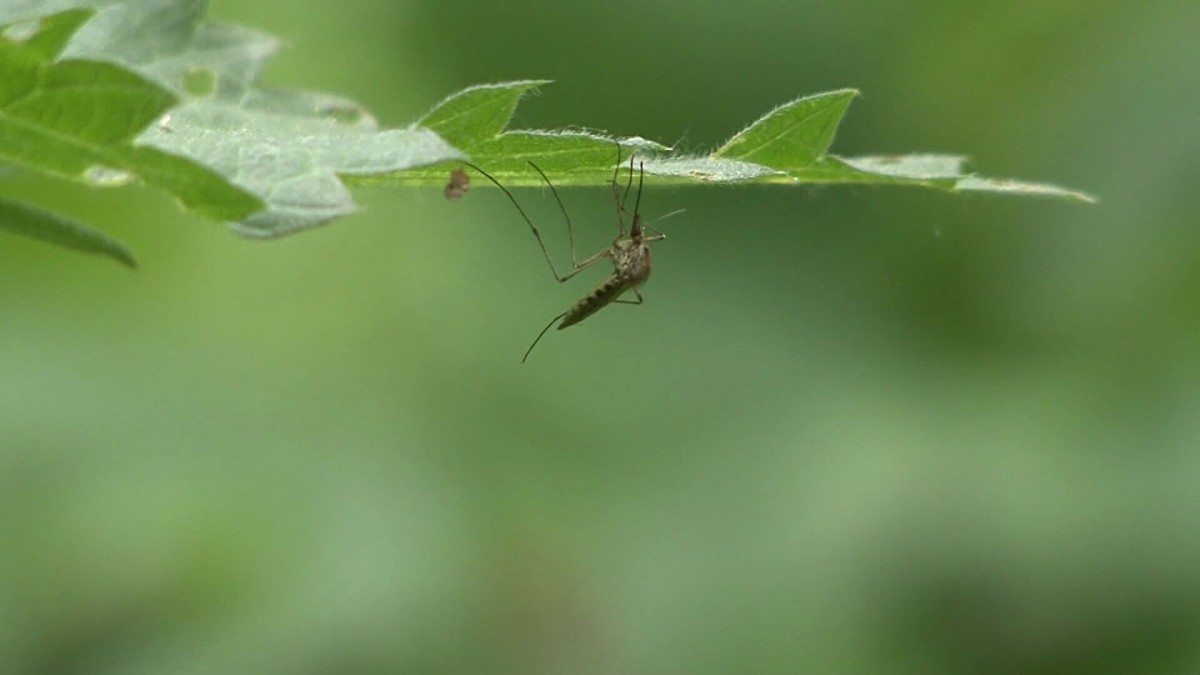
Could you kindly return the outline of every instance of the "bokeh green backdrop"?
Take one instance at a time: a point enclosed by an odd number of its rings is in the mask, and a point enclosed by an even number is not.
[[[837,153],[968,152],[982,173],[1062,183],[1098,194],[1098,206],[898,189],[742,187],[648,188],[642,206],[648,216],[673,210],[642,308],[612,307],[571,331],[551,333],[524,367],[517,361],[535,332],[597,280],[555,285],[525,227],[499,192],[480,188],[455,204],[435,190],[362,191],[364,213],[282,241],[248,241],[186,213],[153,189],[98,191],[20,176],[5,191],[103,226],[136,249],[139,271],[6,236],[0,242],[0,665],[2,673],[786,673],[797,672],[1190,673],[1200,669],[1200,243],[1194,206],[1200,154],[1198,3],[1044,2],[567,2],[218,0],[211,14],[280,35],[287,46],[266,71],[268,84],[333,91],[357,98],[389,126],[406,125],[443,96],[471,83],[541,77],[558,80],[519,108],[514,127],[584,126],[708,150],[770,108],[799,95],[851,85],[862,89],[834,145]],[[588,250],[612,238],[612,205],[604,189],[563,191]],[[547,231],[558,231],[557,210],[541,190],[517,193]]]

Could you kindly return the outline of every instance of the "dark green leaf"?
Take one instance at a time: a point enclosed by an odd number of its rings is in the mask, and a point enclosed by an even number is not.
[[[525,94],[550,81],[544,80],[531,80],[527,81],[472,86],[449,96],[416,123],[436,132],[446,140],[459,147],[472,146],[492,139],[504,131],[519,101]]]
[[[112,258],[130,267],[136,267],[136,262],[132,254],[125,245],[102,232],[77,221],[44,210],[34,206],[9,200],[0,199],[0,229],[78,251],[102,255]]]
[[[851,88],[804,97],[778,107],[737,134],[712,155],[717,158],[732,159],[756,163],[770,168],[784,170],[808,166],[823,156],[831,144],[839,124],[850,102],[859,93]]]

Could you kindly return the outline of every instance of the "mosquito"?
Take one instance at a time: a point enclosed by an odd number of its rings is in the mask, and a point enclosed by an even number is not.
[[[536,337],[523,356],[522,363],[526,361],[536,345],[556,322],[559,330],[575,325],[612,303],[641,305],[643,299],[638,289],[649,279],[652,260],[649,243],[667,238],[640,217],[640,202],[644,181],[644,165],[640,161],[638,168],[638,186],[633,214],[627,231],[625,223],[626,203],[632,186],[634,157],[630,155],[628,180],[623,194],[618,185],[618,176],[622,165],[618,143],[618,158],[611,182],[618,220],[618,234],[610,246],[580,261],[577,256],[571,219],[556,189],[543,171],[531,161],[527,162],[541,177],[550,189],[564,216],[571,250],[572,269],[564,275],[559,273],[537,229],[510,191],[489,174],[478,167],[469,165],[491,181],[505,193],[529,226],[556,280],[562,284],[601,259],[608,258],[613,266],[613,273],[588,294],[565,311],[554,317]],[[637,300],[624,300],[621,296],[631,291]],[[659,220],[679,212],[675,211],[659,218]],[[655,234],[647,234],[646,229],[654,230]]]

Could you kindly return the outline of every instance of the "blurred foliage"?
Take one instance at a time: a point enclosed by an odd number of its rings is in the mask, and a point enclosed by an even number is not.
[[[1095,2],[739,3],[489,3],[466,0],[328,3],[214,2],[212,14],[282,36],[290,47],[267,67],[269,83],[344,92],[396,127],[422,115],[431,100],[475,82],[554,77],[556,94],[526,101],[517,113],[523,128],[579,123],[710,150],[776,102],[853,82],[869,99],[838,132],[845,152],[961,149],[995,172],[1075,185],[1101,197],[1096,207],[885,188],[646,188],[644,214],[688,211],[667,221],[643,307],[615,307],[544,341],[531,364],[517,363],[531,335],[589,285],[554,285],[526,228],[500,193],[480,190],[450,204],[437,189],[357,192],[368,210],[340,225],[265,244],[235,237],[148,189],[103,191],[20,176],[6,182],[8,198],[42,204],[104,228],[140,252],[137,273],[5,235],[0,252],[0,659],[5,673],[798,672],[1193,673],[1200,658],[1200,340],[1200,235],[1189,199],[1200,145],[1193,114],[1200,4]],[[584,250],[603,246],[615,233],[607,190],[563,189]],[[560,217],[547,192],[517,193],[548,235]]]
[[[77,221],[65,218],[31,205],[0,199],[0,230],[36,239],[77,251],[106,256],[130,267],[136,267],[136,261],[132,254],[122,243],[111,238],[102,232]]]

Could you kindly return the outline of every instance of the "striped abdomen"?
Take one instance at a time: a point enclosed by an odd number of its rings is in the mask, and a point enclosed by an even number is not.
[[[582,321],[609,304],[635,285],[631,280],[624,276],[616,274],[606,280],[567,311],[556,329],[561,330]]]

